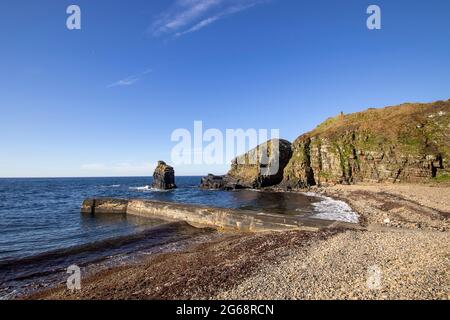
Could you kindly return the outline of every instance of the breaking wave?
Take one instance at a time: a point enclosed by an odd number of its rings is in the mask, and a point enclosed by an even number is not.
[[[314,218],[329,220],[334,220],[353,223],[359,223],[359,216],[348,204],[343,201],[337,200],[318,194],[311,192],[305,192],[304,195],[316,197],[321,200],[312,204],[315,213],[311,216]]]
[[[147,186],[133,187],[129,187],[129,190],[140,192],[168,192],[173,190],[162,190],[154,188],[151,187],[151,186],[145,185]]]
[[[153,191],[154,189],[147,185],[146,186],[134,187],[129,187],[129,190],[131,190],[143,192]]]

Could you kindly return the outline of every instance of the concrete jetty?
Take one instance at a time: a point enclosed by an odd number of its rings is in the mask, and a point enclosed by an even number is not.
[[[203,206],[150,200],[132,199],[128,200],[122,199],[100,198],[102,199],[87,199],[83,202],[81,210],[82,214],[124,214],[152,218],[156,218],[171,221],[184,221],[195,227],[201,228],[208,227],[223,230],[246,232],[301,231],[317,231],[329,228],[340,228],[363,229],[360,225],[356,224],[336,221],[307,218],[287,215],[264,213],[247,210],[207,207]]]

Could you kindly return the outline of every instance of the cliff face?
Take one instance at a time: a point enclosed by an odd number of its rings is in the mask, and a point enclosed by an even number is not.
[[[333,183],[351,183],[363,181],[372,182],[418,182],[425,181],[431,178],[442,179],[448,179],[450,175],[449,165],[450,147],[450,100],[426,104],[407,104],[381,109],[370,109],[363,112],[346,115],[341,115],[327,120],[312,131],[297,138],[292,145],[292,157],[284,170],[284,176],[281,185],[286,188],[303,188],[311,185]]]
[[[261,188],[275,185],[280,183],[283,179],[283,175],[284,169],[291,158],[292,154],[291,144],[289,141],[280,139],[273,139],[242,155],[233,160],[230,170],[227,175],[228,180],[233,182],[246,188]]]
[[[239,156],[233,160],[230,171],[224,176],[219,176],[209,175],[202,178],[200,187],[206,189],[220,189],[229,190],[251,188],[257,189],[276,185],[282,182],[284,169],[288,163],[292,156],[291,143],[288,141],[280,139],[272,139],[251,150],[243,155]]]

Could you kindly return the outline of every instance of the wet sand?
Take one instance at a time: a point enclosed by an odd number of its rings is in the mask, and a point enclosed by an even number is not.
[[[294,232],[259,234],[221,233],[208,242],[193,245],[179,252],[152,255],[139,263],[110,269],[82,279],[82,289],[72,293],[62,286],[23,298],[32,299],[449,299],[450,271],[450,231],[448,218],[450,210],[450,188],[421,185],[354,185],[350,186],[337,186],[312,190],[323,194],[344,200],[360,213],[365,230],[330,230],[318,232]]]

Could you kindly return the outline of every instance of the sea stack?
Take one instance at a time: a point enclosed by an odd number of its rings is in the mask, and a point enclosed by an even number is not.
[[[153,179],[152,188],[163,190],[169,190],[177,188],[175,184],[175,175],[173,167],[172,167],[168,165],[163,161],[158,161],[158,164],[155,170],[153,175]]]

